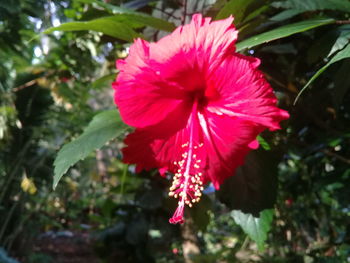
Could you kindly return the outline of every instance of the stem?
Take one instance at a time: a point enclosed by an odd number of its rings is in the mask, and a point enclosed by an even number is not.
[[[157,10],[163,13],[169,17],[171,17],[177,20],[180,20],[181,18],[177,16],[176,17],[173,13],[165,11],[166,10],[156,7],[154,7],[154,10]]]
[[[120,193],[123,194],[124,192],[124,186],[128,170],[128,165],[125,165],[123,169],[122,177],[121,182],[121,188]]]
[[[21,217],[17,228],[13,232],[12,234],[5,238],[3,243],[7,250],[11,252],[12,246],[18,235],[22,232],[24,228],[24,224],[34,216],[36,215],[40,215],[41,214],[41,210],[43,206],[43,204],[46,204],[47,203],[48,195],[46,195],[46,196],[42,198],[42,200],[37,203],[37,208],[29,213],[25,216]]]
[[[21,166],[22,162],[24,161],[24,157],[28,150],[29,149],[32,137],[26,142],[26,143],[21,150],[18,155],[17,160],[14,161],[13,167],[11,171],[6,177],[6,182],[4,183],[0,189],[1,194],[0,195],[0,204],[1,204],[3,200],[12,181],[16,175],[18,170]]]
[[[10,221],[10,219],[11,219],[16,207],[17,207],[17,206],[19,202],[20,201],[15,201],[15,202],[12,206],[4,222],[3,223],[3,224],[0,231],[0,244],[1,242],[1,241],[4,235],[5,231],[7,228],[7,226]]]
[[[184,25],[186,21],[187,13],[187,0],[183,0],[183,10],[184,8],[183,15],[181,21],[182,25]]]
[[[350,165],[350,159],[348,159],[336,153],[329,151],[331,150],[325,149],[321,149],[321,153],[322,152],[327,155],[335,158],[349,165]]]
[[[249,237],[247,234],[242,245],[240,249],[241,250],[246,250],[247,247],[249,243]]]
[[[350,24],[350,20],[338,20],[334,22],[337,24]]]
[[[195,228],[192,217],[186,217],[186,219],[183,225],[181,225],[181,232],[183,240],[182,247],[183,251],[184,261],[186,263],[194,263],[193,256],[198,255],[200,254],[200,250],[198,244],[198,239],[195,231],[194,230]]]

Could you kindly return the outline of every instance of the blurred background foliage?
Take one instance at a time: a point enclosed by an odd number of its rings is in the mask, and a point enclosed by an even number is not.
[[[142,0],[0,0],[0,262],[201,262],[272,262],[339,263],[350,262],[350,91],[350,44],[350,0],[190,0],[186,1],[166,0],[162,1]],[[189,22],[191,15],[197,12],[219,19],[233,15],[238,29],[241,52],[261,58],[261,69],[275,90],[281,107],[290,111],[291,117],[277,133],[264,132],[259,139],[262,147],[248,156],[245,165],[216,192],[209,186],[203,199],[187,213],[189,217],[183,226],[169,225],[168,220],[176,204],[166,196],[171,178],[161,178],[155,171],[138,174],[120,161],[123,136],[128,131],[115,114],[115,126],[106,126],[105,141],[115,138],[103,147],[97,146],[92,133],[87,130],[79,137],[96,114],[114,108],[111,84],[116,75],[115,60],[127,56],[128,48],[134,36],[154,41],[174,30],[175,26]],[[54,161],[61,146],[75,139],[75,146],[60,152],[64,165],[56,160],[55,167],[62,167],[61,176],[71,167],[53,192]],[[297,95],[313,76],[326,65],[327,69],[314,80],[294,104]],[[97,115],[89,125],[101,124],[107,115]],[[184,3],[188,12],[184,16]]]

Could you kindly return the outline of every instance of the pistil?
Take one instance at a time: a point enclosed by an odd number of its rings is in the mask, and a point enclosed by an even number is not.
[[[201,167],[202,161],[199,157],[204,143],[195,143],[194,136],[195,131],[194,126],[196,122],[197,104],[195,101],[190,120],[190,132],[189,141],[181,145],[183,152],[181,156],[182,157],[180,161],[174,162],[175,167],[177,167],[176,173],[174,175],[172,185],[170,188],[169,195],[179,199],[177,208],[173,216],[169,221],[171,224],[182,223],[184,221],[183,217],[185,204],[191,208],[194,203],[199,202],[203,189],[203,176]]]

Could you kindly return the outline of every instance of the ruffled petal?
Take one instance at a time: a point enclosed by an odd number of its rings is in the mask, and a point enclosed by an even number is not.
[[[207,74],[214,70],[226,57],[235,51],[235,43],[238,33],[232,25],[233,19],[232,17],[222,20],[212,22],[210,18],[204,18],[199,14],[194,15],[190,24],[178,27],[174,32],[155,43],[150,43],[150,59],[163,66],[159,69],[162,75],[168,79],[191,80],[191,77],[201,77],[203,80],[203,73]],[[184,85],[185,88],[193,87],[193,85]],[[188,84],[188,82],[183,82]]]
[[[208,86],[216,85],[215,86],[219,95],[218,99],[210,101],[208,106],[208,110],[218,115],[225,115],[251,121],[252,122],[267,127],[271,130],[275,130],[280,128],[279,121],[289,118],[289,114],[285,111],[276,107],[277,100],[272,89],[260,71],[255,68],[260,64],[258,59],[235,54],[224,61],[211,77],[208,82]]]

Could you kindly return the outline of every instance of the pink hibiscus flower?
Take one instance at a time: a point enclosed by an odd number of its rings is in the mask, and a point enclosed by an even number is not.
[[[237,32],[232,24],[233,18],[212,22],[210,18],[204,18],[198,14],[193,16],[191,23],[177,28],[174,32],[153,44],[138,38],[130,48],[129,56],[124,60],[117,60],[118,77],[113,86],[115,90],[115,103],[119,108],[122,119],[129,125],[135,127],[135,131],[127,136],[125,140],[126,146],[123,150],[123,161],[130,164],[136,164],[137,170],[157,168],[163,176],[166,171],[174,173],[173,182],[168,195],[178,198],[178,207],[169,223],[182,223],[185,205],[191,206],[200,200],[204,184],[211,182],[218,189],[221,183],[228,177],[234,175],[235,168],[243,164],[245,156],[252,149],[256,149],[259,145],[256,139],[257,135],[266,129],[275,130],[280,128],[279,122],[289,117],[287,112],[276,107],[276,100],[273,91],[258,68],[260,60],[235,53],[235,42],[237,38]]]

